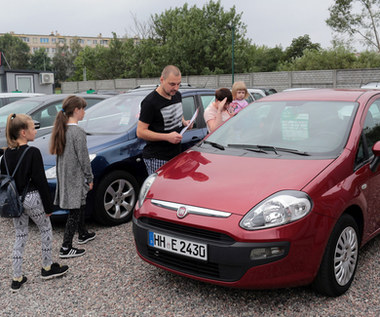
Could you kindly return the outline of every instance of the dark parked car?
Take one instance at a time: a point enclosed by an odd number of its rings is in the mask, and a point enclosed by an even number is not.
[[[341,295],[350,287],[357,267],[360,247],[380,233],[380,91],[315,89],[274,94],[258,100],[238,113],[197,145],[176,157],[146,179],[140,191],[139,202],[133,216],[133,229],[138,254],[147,262],[177,274],[203,281],[230,287],[253,288],[280,288],[310,284],[319,292],[331,296]]]
[[[260,89],[267,95],[271,95],[277,93],[277,90],[273,88],[258,88],[256,89]]]
[[[62,101],[70,94],[53,94],[51,95],[42,95],[42,96],[26,98],[19,100],[0,108],[0,147],[6,147],[7,145],[5,134],[6,121],[9,114],[14,113],[22,113],[30,115],[38,127],[36,138],[51,132],[57,112],[62,108]],[[88,109],[97,103],[112,96],[108,95],[89,94],[75,94],[82,97],[87,101],[87,109]]]
[[[84,120],[79,124],[88,134],[87,141],[94,178],[94,188],[89,194],[87,200],[87,211],[94,216],[96,220],[103,224],[112,225],[119,224],[130,220],[137,198],[140,186],[147,176],[145,166],[141,155],[145,142],[135,136],[141,102],[152,89],[139,89],[123,94],[117,95],[99,103],[87,111]],[[183,150],[187,149],[203,139],[208,132],[203,117],[203,110],[214,98],[215,89],[202,89],[190,88],[188,89],[181,89],[184,114],[186,120],[190,119],[198,107],[199,113],[196,119],[193,129],[186,131],[183,136],[182,144]],[[31,144],[40,148],[43,156],[47,178],[54,194],[56,182],[55,156],[48,154],[49,135],[37,139]],[[58,215],[66,214],[67,210],[58,210],[53,214]]]

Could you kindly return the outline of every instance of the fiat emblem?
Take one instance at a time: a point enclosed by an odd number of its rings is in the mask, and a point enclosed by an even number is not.
[[[177,210],[177,217],[181,219],[182,218],[184,218],[187,214],[188,212],[185,206],[180,206]]]

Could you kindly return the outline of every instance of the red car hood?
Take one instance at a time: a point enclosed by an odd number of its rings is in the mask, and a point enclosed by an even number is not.
[[[172,160],[158,171],[159,175],[153,184],[147,197],[156,199],[235,213],[243,215],[255,205],[272,194],[282,190],[300,190],[334,160],[317,160],[305,159],[301,160],[291,159],[244,157],[203,153],[191,150]]]

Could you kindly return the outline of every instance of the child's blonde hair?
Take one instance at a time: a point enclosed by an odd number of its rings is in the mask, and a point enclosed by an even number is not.
[[[7,119],[7,121],[5,133],[8,147],[11,148],[15,148],[19,146],[17,140],[20,136],[20,131],[22,130],[26,130],[29,128],[28,123],[29,125],[29,121],[33,122],[33,120],[29,115],[23,114],[10,114]]]
[[[235,82],[232,87],[232,93],[233,99],[236,99],[237,91],[240,90],[244,90],[245,92],[245,94],[244,99],[248,98],[249,94],[246,86],[244,82],[242,81],[237,81],[239,82]]]

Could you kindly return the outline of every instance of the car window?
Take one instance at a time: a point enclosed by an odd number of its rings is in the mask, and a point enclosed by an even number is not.
[[[263,145],[273,147],[292,149],[320,156],[335,156],[339,154],[346,143],[357,107],[357,103],[339,102],[307,101],[293,101],[291,102],[260,102],[251,107],[244,108],[237,116],[233,117],[225,123],[210,136],[207,140],[226,146],[230,144],[244,144],[248,146],[252,146]]]
[[[0,109],[0,126],[5,126],[8,115],[12,113],[27,113],[34,108],[39,105],[40,101],[31,101],[30,98],[25,98],[23,99],[15,102],[11,104],[8,104],[1,108]]]
[[[359,167],[361,163],[362,163],[367,160],[368,155],[367,155],[363,144],[362,137],[359,142],[359,145],[358,150],[356,154],[355,160],[355,164],[357,168]]]
[[[263,98],[263,96],[259,93],[253,93],[253,96],[255,100],[257,100]]]
[[[84,97],[84,98],[86,101],[87,105],[86,109],[87,109],[100,102],[101,101],[103,100],[96,98],[90,98]]]
[[[61,110],[62,106],[62,101],[59,101],[55,103],[48,106],[49,107],[42,108],[38,110],[32,114],[32,118],[40,123],[40,128],[49,127],[54,125],[54,123],[57,113]]]
[[[182,98],[183,114],[185,120],[190,120],[193,115],[195,111],[195,104],[194,97],[192,96],[190,97],[186,97]]]
[[[145,98],[145,94],[138,95],[132,94],[122,94],[102,101],[96,104],[86,111],[86,114],[83,121],[79,123],[85,130],[87,133],[94,134],[116,134],[128,131],[131,127],[135,126],[139,118],[140,106],[141,101]]]
[[[215,95],[201,95],[203,96],[199,96],[201,97],[201,101],[204,108],[205,110],[215,99]]]
[[[249,103],[251,103],[255,100],[257,100],[253,98],[251,94],[249,94],[247,98],[245,100]]]
[[[379,114],[380,112],[379,105],[380,101],[377,101],[371,105],[367,113],[363,129],[363,133],[365,138],[367,148],[369,156],[373,156],[372,149],[373,145],[378,141],[380,140],[380,118]]]

